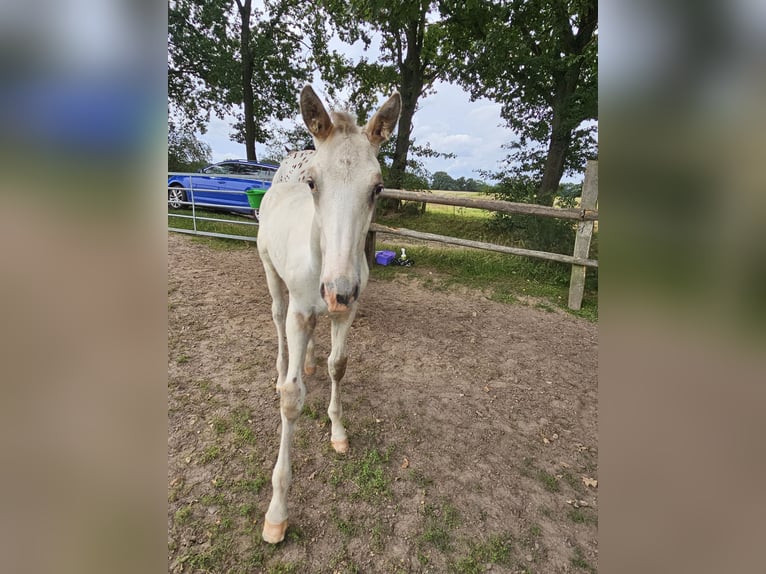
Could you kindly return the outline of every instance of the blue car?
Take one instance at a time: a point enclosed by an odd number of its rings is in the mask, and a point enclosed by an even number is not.
[[[259,208],[252,208],[245,192],[249,190],[266,190],[270,187],[274,176],[279,166],[265,163],[245,160],[227,160],[204,167],[196,174],[168,175],[168,204],[170,208],[178,209],[184,206],[189,207],[193,201],[195,206],[207,209],[217,209],[252,214],[258,219]]]

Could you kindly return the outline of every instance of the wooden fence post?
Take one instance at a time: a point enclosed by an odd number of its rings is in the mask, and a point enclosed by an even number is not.
[[[376,231],[369,230],[365,240],[365,253],[369,269],[372,270],[373,265],[374,265],[376,237]],[[373,212],[372,221],[373,223],[376,219],[377,211],[377,205]]]
[[[587,162],[582,191],[581,206],[582,210],[595,210],[598,197],[598,161],[590,160]],[[568,302],[569,309],[578,310],[581,308],[585,284],[586,267],[579,265],[572,265]],[[584,259],[588,258],[594,223],[591,219],[579,222],[575,242],[573,256]]]

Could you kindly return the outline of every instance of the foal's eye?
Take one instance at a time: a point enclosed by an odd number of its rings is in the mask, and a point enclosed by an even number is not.
[[[310,177],[307,181],[308,187],[309,185],[310,190],[314,191],[316,188],[314,180],[311,178]]]
[[[373,199],[374,199],[381,193],[384,188],[383,184],[378,184],[374,187],[373,192]]]

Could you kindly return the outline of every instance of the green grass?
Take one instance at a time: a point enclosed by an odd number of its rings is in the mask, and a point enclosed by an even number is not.
[[[331,518],[338,531],[347,538],[351,538],[357,535],[360,530],[360,525],[355,522],[353,518],[341,518],[337,512],[337,509],[334,508],[331,515]]]
[[[543,470],[538,470],[537,475],[538,479],[546,490],[550,492],[560,492],[560,486],[556,477]]]
[[[423,514],[424,520],[423,531],[419,538],[420,544],[428,543],[441,552],[445,552],[451,550],[452,546],[451,533],[460,523],[460,517],[456,508],[448,501],[442,501],[440,505],[425,504],[423,508]]]
[[[592,565],[586,561],[582,550],[579,546],[575,546],[574,551],[575,555],[570,560],[571,565],[578,568],[588,571],[592,574],[596,574],[596,569]]]
[[[575,523],[587,524],[591,524],[598,525],[598,519],[597,515],[593,512],[587,509],[579,508],[572,508],[568,513],[568,517]]]
[[[189,522],[192,515],[192,510],[190,506],[184,506],[175,513],[174,517],[174,521],[176,525],[181,525],[185,524]]]
[[[204,217],[231,221],[231,223],[197,220],[197,230],[201,231],[235,235],[241,235],[253,237],[257,236],[258,227],[251,225],[242,225],[242,222],[254,222],[254,219],[229,213],[197,209],[194,214],[198,217]],[[192,209],[178,209],[180,210],[168,209],[168,226],[183,229],[194,229],[194,222],[190,219],[179,217],[172,217],[176,215],[192,216]]]
[[[389,497],[391,493],[390,489],[391,481],[387,468],[390,456],[390,451],[381,452],[374,448],[365,452],[360,459],[352,458],[344,460],[340,466],[332,471],[330,481],[333,486],[338,486],[345,482],[349,481],[356,485],[357,489],[355,496],[367,501],[375,501],[382,497]]]
[[[489,537],[486,541],[470,544],[467,555],[459,558],[450,564],[450,572],[457,574],[481,574],[487,571],[486,565],[491,564],[506,565],[510,564],[512,556],[512,539],[509,534],[499,535],[496,534]]]
[[[206,448],[202,454],[201,461],[203,464],[207,464],[219,458],[221,454],[221,450],[219,446],[215,445],[211,445]]]

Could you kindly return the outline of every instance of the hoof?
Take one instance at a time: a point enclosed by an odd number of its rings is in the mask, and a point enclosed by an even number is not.
[[[315,374],[316,370],[316,365],[311,365],[313,366],[304,366],[304,374],[307,376],[311,376]]]
[[[287,529],[288,521],[286,520],[278,524],[273,524],[265,519],[262,535],[263,540],[271,544],[276,544],[284,540],[286,529]]]
[[[347,452],[349,447],[348,438],[342,439],[331,439],[331,443],[335,451],[342,454]]]

